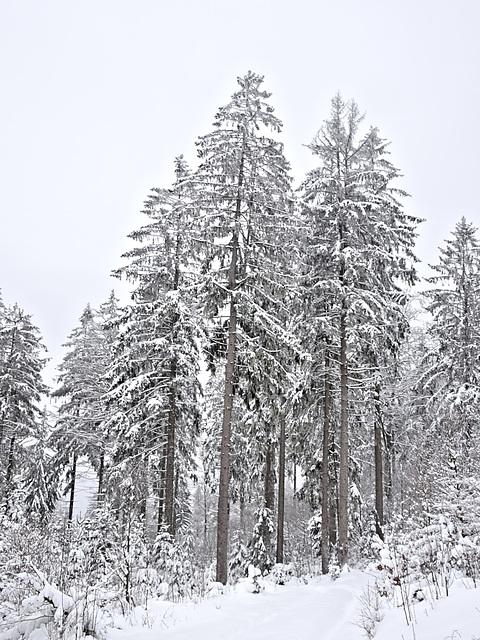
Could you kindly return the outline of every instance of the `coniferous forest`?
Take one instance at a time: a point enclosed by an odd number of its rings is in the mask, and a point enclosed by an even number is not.
[[[418,574],[445,592],[453,571],[477,581],[480,576],[480,507],[477,498],[480,480],[480,252],[477,231],[459,212],[452,212],[452,230],[426,283],[418,277],[415,244],[420,219],[410,215],[399,169],[390,158],[389,142],[369,123],[357,103],[335,94],[309,146],[316,167],[296,183],[281,141],[282,126],[260,76],[250,72],[238,80],[238,90],[216,113],[211,130],[197,139],[198,166],[190,168],[183,156],[173,159],[174,183],[155,187],[144,201],[144,225],[130,234],[135,247],[121,258],[113,276],[130,282],[131,302],[121,306],[114,293],[96,310],[87,303],[66,341],[55,388],[47,388],[41,376],[48,353],[27,311],[0,300],[0,638],[102,638],[106,611],[126,612],[154,596],[174,600],[201,598],[210,590],[250,575],[274,575],[277,581],[318,572],[335,576],[345,564],[362,568],[373,562],[394,585]],[[87,467],[97,483],[85,514],[76,515],[80,475]]]

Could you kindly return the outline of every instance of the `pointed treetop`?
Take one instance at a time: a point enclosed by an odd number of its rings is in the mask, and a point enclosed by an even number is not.
[[[175,158],[174,162],[175,174],[176,178],[175,183],[177,185],[183,181],[183,180],[190,175],[190,170],[187,162],[185,159],[183,154],[179,155],[181,156]]]
[[[231,101],[228,105],[220,108],[215,118],[214,125],[218,127],[225,125],[237,124],[238,128],[244,128],[250,131],[253,127],[258,130],[260,124],[277,132],[280,132],[283,126],[281,121],[273,115],[274,108],[266,102],[272,94],[259,89],[264,79],[265,78],[250,71],[245,76],[236,78],[241,89],[233,94]]]
[[[93,311],[92,311],[90,303],[87,303],[87,304],[80,318],[80,321],[83,327],[84,326],[93,321],[94,315]]]

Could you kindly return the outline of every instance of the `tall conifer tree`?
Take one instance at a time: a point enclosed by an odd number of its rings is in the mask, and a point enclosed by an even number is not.
[[[311,297],[314,302],[312,314],[323,327],[323,345],[316,357],[323,362],[333,354],[339,365],[338,373],[340,428],[338,507],[338,538],[339,558],[342,563],[346,561],[348,548],[349,438],[352,373],[358,381],[364,364],[366,347],[378,355],[384,347],[390,348],[398,342],[405,323],[403,309],[405,297],[401,284],[413,284],[415,280],[413,247],[418,220],[404,212],[399,200],[405,193],[393,186],[392,181],[399,177],[399,172],[386,158],[387,144],[373,128],[360,137],[360,126],[363,119],[354,101],[344,102],[340,95],[333,97],[330,118],[325,122],[309,148],[320,161],[320,166],[309,173],[302,187],[306,216],[310,226],[310,286],[319,294]],[[376,364],[369,363],[369,376],[373,374]]]
[[[257,375],[274,387],[275,371],[279,371],[277,354],[280,341],[288,342],[285,327],[280,326],[279,313],[284,298],[280,291],[283,285],[281,277],[292,219],[289,167],[284,157],[282,144],[267,135],[268,129],[278,135],[282,126],[267,101],[270,95],[260,88],[263,78],[251,72],[238,80],[241,89],[233,95],[231,101],[217,112],[214,131],[200,138],[198,146],[201,163],[195,177],[198,187],[198,204],[203,240],[204,278],[203,297],[207,314],[219,323],[215,335],[220,341],[218,352],[225,358],[225,366],[217,532],[217,580],[224,583],[227,579],[230,459],[231,433],[235,396],[246,377]],[[273,393],[279,403],[282,390],[277,388]]]
[[[7,508],[9,506],[15,486],[15,475],[25,451],[22,442],[25,438],[36,436],[41,420],[41,413],[39,407],[41,396],[48,391],[42,380],[41,373],[46,361],[42,354],[45,349],[41,342],[38,329],[32,324],[31,317],[16,305],[3,309],[3,320],[0,324],[0,447],[0,499]]]
[[[114,428],[118,442],[117,454],[118,461],[129,458],[150,462],[157,471],[158,501],[158,527],[165,526],[172,535],[175,531],[176,485],[179,477],[193,469],[193,456],[200,418],[201,390],[198,378],[200,363],[200,348],[203,338],[203,324],[195,294],[197,274],[195,238],[192,229],[195,222],[190,172],[182,155],[175,160],[175,181],[170,189],[155,188],[145,203],[144,212],[151,222],[129,236],[142,244],[124,255],[130,263],[115,274],[124,275],[136,285],[133,295],[133,303],[127,310],[121,323],[116,358],[112,372],[113,383],[110,397],[119,407],[117,424]]]

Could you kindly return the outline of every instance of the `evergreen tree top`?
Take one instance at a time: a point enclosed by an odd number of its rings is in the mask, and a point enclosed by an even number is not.
[[[271,94],[259,88],[265,78],[250,71],[243,77],[236,78],[241,89],[233,94],[231,100],[227,105],[220,108],[215,117],[214,126],[218,128],[228,128],[233,125],[237,125],[240,131],[251,133],[255,130],[259,130],[262,125],[276,132],[280,132],[283,126],[281,121],[273,115],[274,109],[267,101]]]

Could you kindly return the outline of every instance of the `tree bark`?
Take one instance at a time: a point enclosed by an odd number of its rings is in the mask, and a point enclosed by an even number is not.
[[[265,467],[264,490],[264,502],[266,508],[273,512],[274,508],[275,495],[274,482],[275,477],[273,468],[274,464],[274,445],[268,436],[267,438],[265,456]]]
[[[383,541],[384,509],[383,499],[384,495],[383,486],[383,466],[382,443],[382,421],[380,401],[380,385],[378,381],[375,386],[374,405],[374,448],[375,470],[375,492],[376,532]]]
[[[105,458],[105,454],[102,452],[100,456],[98,476],[98,480],[97,501],[98,503],[103,502],[104,498],[104,491],[103,486],[104,474]]]
[[[228,277],[228,282],[230,294],[229,327],[226,365],[225,372],[224,409],[223,414],[220,462],[219,497],[218,501],[217,530],[216,581],[226,584],[228,576],[228,541],[229,519],[229,491],[231,423],[232,419],[234,394],[234,380],[236,353],[237,327],[237,312],[235,296],[237,287],[237,280],[240,221],[244,172],[245,137],[244,133],[238,177],[235,216],[235,223],[232,240],[232,251]]]
[[[174,357],[171,362],[170,371],[170,391],[167,430],[166,462],[165,481],[165,504],[164,519],[168,532],[173,536],[175,532],[174,499],[174,474],[175,452],[176,407],[175,381],[177,373],[177,364]]]
[[[330,434],[330,391],[329,368],[330,364],[328,350],[325,355],[325,387],[324,410],[323,437],[322,474],[322,483],[321,487],[322,501],[322,532],[321,536],[322,548],[322,574],[328,573],[329,559],[329,456]]]
[[[348,375],[347,352],[346,327],[346,303],[343,299],[340,320],[340,437],[339,474],[338,526],[338,559],[341,566],[346,563],[348,551],[348,513],[349,479],[348,468],[349,456],[348,443],[349,439],[348,426],[349,415],[348,410]]]
[[[76,483],[77,461],[77,455],[76,451],[73,455],[72,465],[71,472],[70,493],[69,506],[68,521],[71,522],[73,521],[74,507],[75,493]]]
[[[229,481],[230,459],[230,439],[233,404],[233,381],[235,365],[236,345],[236,327],[237,319],[236,308],[233,298],[230,304],[229,335],[225,373],[224,410],[223,418],[220,463],[219,497],[218,501],[217,534],[216,580],[226,585],[228,574],[228,540],[229,518]]]
[[[277,535],[276,558],[276,563],[283,563],[284,559],[284,527],[285,505],[285,441],[286,437],[285,428],[285,417],[283,409],[280,414],[279,456],[278,465],[278,500],[277,523]]]
[[[158,502],[157,525],[157,534],[161,531],[165,522],[165,481],[166,469],[167,447],[167,443],[166,441],[162,448],[162,457],[160,463],[160,468],[158,474]]]

